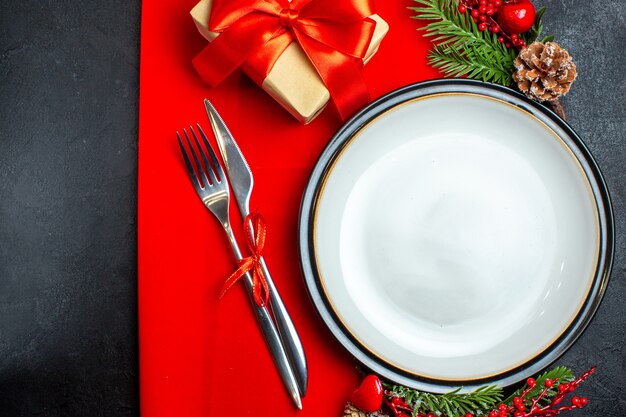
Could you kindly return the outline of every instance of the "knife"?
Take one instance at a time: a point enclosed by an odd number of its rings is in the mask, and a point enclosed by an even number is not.
[[[204,104],[210,123],[215,135],[219,148],[241,216],[245,218],[250,212],[249,203],[254,183],[252,173],[239,147],[220,116],[208,99],[204,99]],[[269,292],[269,302],[277,329],[286,354],[301,397],[305,397],[308,381],[308,375],[307,364],[304,350],[297,332],[271,277],[264,260],[261,256],[260,263],[268,284]]]

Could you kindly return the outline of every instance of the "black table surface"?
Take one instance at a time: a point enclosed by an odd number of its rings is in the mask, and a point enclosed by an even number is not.
[[[133,416],[139,414],[137,291],[137,148],[140,5],[139,0],[86,1],[50,0],[2,0],[0,12],[0,416]],[[587,410],[562,415],[626,416],[626,255],[625,250],[626,200],[626,5],[623,0],[585,2],[578,0],[542,0],[549,10],[544,19],[545,29],[572,53],[579,69],[578,79],[564,101],[571,125],[584,139],[603,171],[611,193],[616,221],[616,257],[610,284],[595,319],[577,343],[557,362],[580,372],[596,364],[599,371],[579,390],[591,400]]]

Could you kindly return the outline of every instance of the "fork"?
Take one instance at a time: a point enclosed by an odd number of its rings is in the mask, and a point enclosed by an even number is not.
[[[230,191],[226,176],[211,145],[199,124],[196,125],[205,148],[202,147],[192,126],[188,127],[193,138],[193,144],[185,128],[183,132],[192,158],[190,158],[179,132],[176,132],[177,138],[188,173],[195,190],[207,209],[213,214],[223,227],[235,256],[238,261],[242,258],[242,254],[231,227],[229,216]],[[253,297],[253,282],[250,274],[246,274],[244,279],[249,297],[258,323],[261,329],[262,334],[285,386],[298,409],[303,409],[297,383],[278,333],[267,308],[256,304]],[[202,161],[198,158],[198,152]]]
[[[250,168],[242,152],[227,126],[215,108],[208,99],[204,99],[205,109],[223,161],[225,171],[241,216],[243,221],[250,213],[250,200],[254,185],[254,179]],[[303,347],[296,329],[269,272],[263,256],[260,256],[259,260],[262,271],[268,285],[269,293],[269,304],[271,313],[298,385],[300,396],[304,397],[307,391],[308,375],[306,358]],[[254,232],[251,227],[249,231],[254,240]]]

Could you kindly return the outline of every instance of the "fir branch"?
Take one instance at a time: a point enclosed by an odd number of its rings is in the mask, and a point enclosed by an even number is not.
[[[394,386],[390,387],[392,394],[401,398],[413,409],[413,415],[424,414],[431,412],[439,412],[451,417],[458,416],[463,416],[467,413],[471,413],[476,416],[486,414],[500,403],[502,398],[502,389],[494,385],[481,387],[471,392],[463,394],[459,394],[460,388],[445,394],[438,395],[415,390],[402,386]]]
[[[553,386],[547,391],[546,400],[553,396],[558,392],[558,387],[560,384],[572,381],[574,377],[572,370],[564,366],[560,366],[547,371],[536,378],[536,386],[527,395],[528,398],[533,398],[539,395],[539,394],[543,389],[545,385],[545,381],[548,379],[555,381]],[[503,401],[508,404],[512,403],[514,398],[520,396],[524,390],[529,388],[526,384],[517,390]]]
[[[498,64],[494,61],[492,54],[485,50],[471,47],[461,52],[449,47],[435,46],[428,56],[430,65],[441,70],[446,76],[457,77],[466,76],[470,78],[478,79],[488,82],[492,82],[507,86],[512,85],[512,72],[508,67],[508,65]]]
[[[579,408],[587,404],[587,399],[579,396],[577,400],[572,399],[572,405],[557,407],[569,393],[576,389],[579,385],[595,371],[595,366],[576,379],[569,368],[561,366],[548,371],[537,377],[532,388],[528,383],[503,400],[503,389],[495,385],[483,386],[467,393],[460,393],[461,387],[445,394],[433,394],[416,390],[403,386],[383,383],[385,397],[383,401],[396,417],[403,416],[409,413],[414,417],[433,414],[439,417],[462,417],[469,413],[477,417],[487,417],[496,413],[502,414],[504,408],[509,416],[519,409],[519,402],[527,407],[528,415],[536,415],[538,409],[544,415],[554,416],[561,411]],[[547,387],[545,382],[549,379],[553,382]],[[565,389],[558,389],[563,384]]]
[[[410,7],[409,9],[419,13],[412,18],[416,19],[433,21],[421,29],[425,31],[424,37],[435,37],[431,40],[440,45],[450,45],[460,49],[470,45],[480,45],[481,47],[489,49],[499,53],[503,56],[510,55],[510,50],[497,41],[497,37],[489,32],[485,31],[479,31],[477,26],[469,14],[458,12],[458,0],[412,0],[426,7]]]
[[[496,35],[487,31],[479,31],[477,26],[469,14],[458,12],[458,0],[413,0],[424,7],[410,7],[418,14],[413,18],[421,20],[430,20],[431,22],[422,28],[425,32],[424,36],[431,38],[435,45],[429,56],[431,65],[441,69],[445,76],[459,77],[463,76],[480,79],[487,82],[493,82],[508,86],[512,84],[512,78],[513,62],[515,58],[515,52],[507,48],[498,40]]]

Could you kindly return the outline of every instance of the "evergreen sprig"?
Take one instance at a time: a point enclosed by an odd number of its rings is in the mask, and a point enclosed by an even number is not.
[[[458,0],[413,0],[422,7],[409,7],[416,12],[415,19],[432,21],[422,28],[426,32],[424,36],[431,38],[435,46],[428,56],[431,65],[441,70],[445,75],[454,77],[465,76],[509,86],[513,83],[512,76],[515,54],[514,50],[508,48],[500,42],[495,34],[488,31],[480,31],[470,15],[466,13],[460,13],[458,9]]]
[[[459,393],[460,388],[445,394],[433,394],[415,390],[402,386],[391,386],[391,392],[395,395],[401,397],[413,410],[413,416],[433,412],[437,415],[445,414],[447,416],[464,416],[467,412],[477,416],[486,414],[500,403],[503,395],[502,389],[494,385],[480,387],[470,393]]]
[[[558,387],[560,384],[572,381],[575,377],[571,369],[564,366],[560,366],[547,371],[536,378],[536,385],[527,395],[527,397],[532,398],[537,397],[544,388],[547,378],[555,382],[552,387],[548,389],[545,398],[544,396],[546,402],[558,392]],[[528,385],[525,385],[518,389],[505,399],[504,403],[512,403],[514,398],[520,396],[524,390],[529,389]]]
[[[429,62],[433,67],[441,69],[447,76],[456,77],[466,76],[470,78],[480,79],[487,82],[491,81],[497,83],[507,86],[511,84],[511,70],[507,70],[498,65],[494,65],[493,57],[493,53],[480,48],[470,47],[461,53],[454,49],[435,45],[429,55]]]
[[[523,395],[526,400],[537,398],[540,406],[549,405],[552,400],[559,392],[558,387],[562,384],[574,381],[575,377],[571,369],[563,366],[559,366],[543,373],[535,379],[535,385],[532,389],[526,384],[504,399],[503,389],[495,385],[483,386],[466,393],[460,393],[461,387],[444,394],[435,394],[423,392],[399,385],[383,384],[389,398],[398,397],[405,401],[406,411],[412,411],[412,416],[425,415],[432,413],[438,416],[455,417],[465,416],[468,412],[475,416],[488,416],[492,410],[497,410],[500,405],[504,404],[510,407],[514,406],[514,399]],[[548,388],[544,383],[549,379],[553,381],[552,386]],[[542,394],[544,389],[548,390]],[[582,377],[592,372],[592,370]]]

